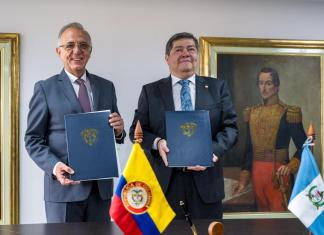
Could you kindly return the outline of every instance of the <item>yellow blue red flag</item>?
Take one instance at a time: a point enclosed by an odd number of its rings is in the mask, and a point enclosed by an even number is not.
[[[164,195],[161,187],[149,162],[140,144],[135,143],[117,187],[110,209],[110,214],[114,221],[125,234],[140,235],[150,235],[161,234],[166,228],[176,215],[167,201]]]

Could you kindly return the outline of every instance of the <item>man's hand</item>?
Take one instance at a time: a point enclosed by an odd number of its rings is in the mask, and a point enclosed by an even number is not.
[[[123,120],[119,114],[115,112],[111,114],[110,113],[109,119],[109,123],[113,128],[115,132],[116,137],[117,136],[120,136],[123,132],[124,128],[124,124]]]
[[[187,170],[198,171],[203,171],[207,169],[207,167],[199,166],[201,165],[197,165],[195,166],[191,166],[186,168]]]
[[[199,165],[195,166],[189,166],[188,165],[187,170],[194,171],[203,171],[207,169],[208,168],[204,166],[200,166]],[[217,162],[218,161],[218,157],[214,154],[213,155],[213,162]]]
[[[246,186],[248,186],[243,183],[239,182],[239,183],[233,185],[232,191],[233,189],[233,194],[236,194],[241,193],[247,190],[246,187]]]
[[[163,163],[164,161],[165,166],[168,166],[167,155],[167,154],[169,151],[169,149],[168,149],[166,140],[162,139],[160,139],[157,143],[157,148],[161,157],[162,157]]]
[[[291,173],[291,169],[286,165],[283,165],[279,167],[276,173],[278,177],[279,176],[286,176],[290,174]]]
[[[250,175],[251,173],[247,170],[241,170],[239,180],[240,181],[236,184],[234,184],[232,190],[234,194],[239,193],[241,193],[247,190],[247,185],[249,184],[250,180]]]
[[[74,174],[74,170],[65,164],[61,162],[57,164],[55,171],[55,175],[57,179],[61,184],[62,185],[71,185],[78,184],[81,182],[79,181],[75,181],[68,179],[67,175],[72,174]]]
[[[193,166],[185,168],[188,170],[197,171],[203,171],[207,169],[207,167],[202,167],[204,166],[196,165],[198,166]],[[213,155],[212,161],[214,162],[214,163],[218,161],[219,158],[214,154]]]
[[[215,163],[220,159],[214,154],[213,155],[212,161]]]

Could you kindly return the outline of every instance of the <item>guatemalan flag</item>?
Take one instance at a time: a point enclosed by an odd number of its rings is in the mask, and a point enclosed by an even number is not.
[[[135,143],[117,187],[110,209],[110,214],[115,222],[126,235],[153,235],[162,233],[175,216],[174,212],[167,201],[151,166],[140,144]]]
[[[307,140],[304,145],[304,148],[302,154],[300,167],[297,176],[288,207],[288,208],[295,216],[299,218],[304,225],[315,235],[324,235],[324,183],[322,178],[313,155],[309,148],[309,140]]]

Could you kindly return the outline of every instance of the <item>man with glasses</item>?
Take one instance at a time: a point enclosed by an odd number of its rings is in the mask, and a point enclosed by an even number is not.
[[[65,134],[64,115],[74,113],[87,112],[111,109],[111,115],[107,121],[114,129],[117,143],[123,143],[125,135],[123,120],[118,112],[114,83],[90,73],[86,69],[86,65],[90,57],[92,49],[91,38],[88,32],[78,23],[70,23],[62,28],[59,33],[58,44],[56,51],[64,66],[61,73],[35,84],[34,92],[29,105],[28,123],[25,135],[25,146],[31,158],[44,172],[44,195],[47,221],[50,223],[69,222],[102,221],[109,221],[108,210],[112,193],[113,184],[112,180],[89,181],[81,182],[70,180],[68,175],[73,174],[73,170],[67,164],[67,147]]]
[[[222,158],[225,152],[235,144],[238,133],[236,123],[237,116],[232,103],[228,86],[224,80],[199,76],[195,74],[198,63],[198,41],[191,33],[179,33],[172,36],[166,44],[165,59],[170,71],[170,76],[143,86],[133,123],[130,129],[130,136],[133,141],[134,131],[137,120],[141,123],[143,131],[143,141],[142,146],[152,155],[148,156],[157,177],[172,208],[176,213],[176,218],[186,218],[179,203],[184,202],[190,215],[194,218],[222,218],[222,200],[224,196],[224,184],[222,164]],[[165,111],[189,111],[192,110],[208,110],[210,115],[212,139],[213,156],[209,156],[214,162],[213,167],[194,166],[185,168],[169,168],[167,155],[169,151],[166,139],[165,120]]]

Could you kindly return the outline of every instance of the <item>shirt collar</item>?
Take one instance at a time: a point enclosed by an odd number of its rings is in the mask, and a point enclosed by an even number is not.
[[[71,82],[72,83],[74,83],[78,78],[79,80],[79,78],[70,73],[66,70],[64,69]],[[80,79],[84,80],[85,83],[87,79],[86,76],[86,71],[81,77]]]
[[[172,82],[172,86],[173,86],[179,82],[180,80],[184,80],[182,79],[181,79],[171,74]],[[186,79],[187,80],[188,80],[195,85],[195,76],[197,75],[193,74],[192,76]]]

